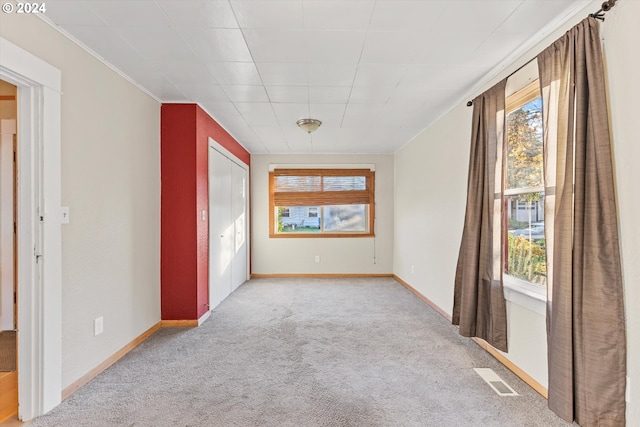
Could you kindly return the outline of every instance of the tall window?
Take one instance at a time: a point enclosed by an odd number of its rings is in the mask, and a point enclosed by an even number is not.
[[[542,131],[541,100],[538,81],[535,81],[507,99],[507,143],[505,157],[505,189],[504,193],[505,233],[505,274],[536,284],[546,285],[546,260],[544,228],[543,140]]]
[[[374,204],[374,172],[367,169],[277,169],[270,173],[270,237],[354,237],[373,236]]]

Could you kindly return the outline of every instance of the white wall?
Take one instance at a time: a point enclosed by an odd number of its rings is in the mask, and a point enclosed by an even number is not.
[[[62,205],[70,208],[70,223],[62,228],[62,334],[63,387],[68,386],[160,320],[159,249],[159,128],[159,104],[41,20],[33,16],[0,13],[0,35],[62,71]],[[104,316],[104,334],[93,337],[93,319]]]
[[[393,240],[393,155],[251,155],[251,201],[252,223],[251,231],[252,241],[252,274],[392,274]],[[364,237],[352,238],[269,238],[269,198],[268,169],[270,163],[279,164],[375,164],[375,238]],[[321,263],[315,263],[314,257],[320,255]]]
[[[394,272],[449,314],[452,309],[454,276],[463,224],[471,123],[471,109],[462,103],[423,132],[396,154]],[[628,422],[640,419],[640,375],[640,364],[630,362],[640,360],[640,312],[634,308],[633,302],[640,300],[640,289],[634,285],[640,282],[640,223],[637,219],[640,203],[635,187],[640,180],[640,170],[637,166],[640,153],[637,119],[640,115],[637,99],[640,95],[637,73],[640,69],[640,55],[637,48],[640,32],[637,22],[640,17],[640,1],[621,1],[608,13],[601,29],[606,41],[605,51],[609,79],[611,120],[615,155],[623,269],[626,303],[629,373],[634,387],[628,407]],[[517,304],[508,302],[510,352],[507,357],[543,385],[547,384],[545,318]],[[484,88],[468,97],[473,97],[492,85],[545,48],[590,13],[600,8],[601,0],[593,2],[580,13],[511,65]],[[424,218],[425,227],[418,230],[405,225]],[[415,273],[411,273],[411,265],[415,265]]]

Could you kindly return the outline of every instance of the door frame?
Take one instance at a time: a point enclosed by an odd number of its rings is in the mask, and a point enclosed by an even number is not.
[[[17,172],[17,227],[18,248],[17,252],[18,298],[18,381],[19,419],[28,420],[46,413],[61,402],[62,383],[61,340],[61,143],[61,71],[0,36],[0,78],[18,87]]]
[[[211,137],[208,137],[208,148],[212,148],[245,170],[247,174],[247,184],[246,188],[247,194],[245,207],[247,216],[245,223],[246,247],[246,276],[248,280],[250,277],[250,247],[251,243],[250,232],[250,182],[250,167],[244,162]],[[211,304],[211,280],[209,276],[208,288],[209,292],[208,304]],[[209,231],[209,257],[208,262],[210,265],[211,251],[211,234]],[[211,213],[208,211],[208,221],[211,221]],[[207,151],[207,156],[209,156],[209,151]],[[209,311],[213,310],[212,306]],[[209,162],[209,157],[207,161]]]

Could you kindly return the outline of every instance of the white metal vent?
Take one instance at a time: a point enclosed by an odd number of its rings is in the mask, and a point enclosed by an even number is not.
[[[496,393],[500,396],[518,396],[519,394],[514,390],[501,378],[490,368],[474,368],[474,370]]]

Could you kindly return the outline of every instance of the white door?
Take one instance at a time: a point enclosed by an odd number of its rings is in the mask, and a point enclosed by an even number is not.
[[[231,218],[231,162],[219,152],[209,146],[209,274],[209,299],[210,309],[216,307],[232,290],[231,282],[232,270],[231,264],[234,253],[234,227]]]
[[[247,277],[247,177],[247,171],[243,168],[230,160],[232,173],[231,178],[232,187],[231,194],[231,202],[232,220],[234,224],[235,231],[234,246],[234,256],[232,262],[232,290],[234,290],[239,286],[246,281]]]

